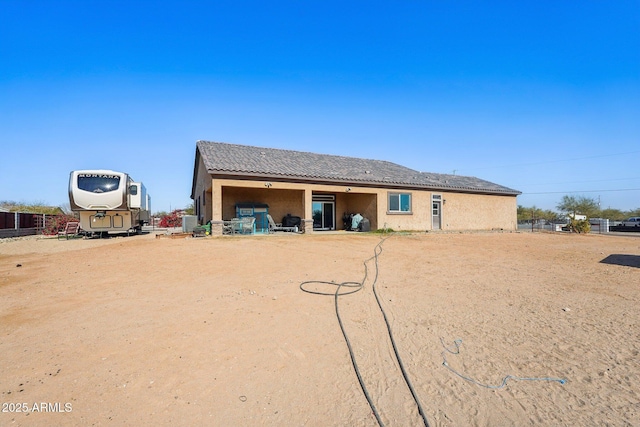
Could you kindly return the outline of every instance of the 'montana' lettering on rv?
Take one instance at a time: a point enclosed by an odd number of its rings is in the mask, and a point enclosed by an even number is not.
[[[78,178],[101,178],[114,179],[118,179],[119,181],[120,176],[116,175],[102,174],[77,174]]]

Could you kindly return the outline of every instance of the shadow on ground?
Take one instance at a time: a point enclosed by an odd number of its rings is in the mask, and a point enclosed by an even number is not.
[[[632,267],[640,268],[640,255],[616,254],[612,254],[601,260],[601,263],[618,265]]]

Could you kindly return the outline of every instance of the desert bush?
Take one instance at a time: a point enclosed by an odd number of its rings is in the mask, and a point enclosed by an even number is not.
[[[159,226],[163,228],[167,228],[182,227],[182,217],[178,215],[179,211],[175,210],[170,213],[164,216],[160,219]]]
[[[575,220],[574,230],[579,233],[589,233],[591,229],[591,226],[588,220],[577,220],[576,222]]]
[[[570,223],[568,225],[569,231],[575,232],[578,233],[589,233],[591,229],[591,226],[588,220],[580,220],[570,219]]]
[[[79,222],[78,218],[72,215],[68,215],[57,215],[48,217],[44,228],[42,234],[45,235],[57,235],[58,231],[63,231],[66,226],[67,222]]]

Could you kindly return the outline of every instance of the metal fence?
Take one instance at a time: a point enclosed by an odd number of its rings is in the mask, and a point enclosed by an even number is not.
[[[53,220],[57,215],[40,214],[16,212],[0,212],[0,238],[34,235],[41,234],[43,230],[49,222]]]
[[[518,231],[533,231],[531,232],[539,231],[562,231],[562,227],[567,224],[561,223],[556,223],[540,221],[533,222],[528,221],[524,222],[518,222]]]
[[[558,232],[567,231],[567,222],[531,221],[518,222],[518,231],[531,231],[533,232],[540,231]],[[591,230],[590,233],[601,234],[610,232],[610,221],[607,219],[590,219]]]

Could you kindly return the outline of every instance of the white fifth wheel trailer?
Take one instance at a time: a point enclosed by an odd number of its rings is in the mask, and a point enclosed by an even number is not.
[[[80,170],[70,172],[69,189],[69,195],[71,210],[79,213],[81,228],[88,232],[98,232],[102,233],[115,232],[127,232],[132,231],[139,232],[144,224],[148,224],[150,216],[150,198],[142,182],[135,182],[128,174],[109,170]]]

